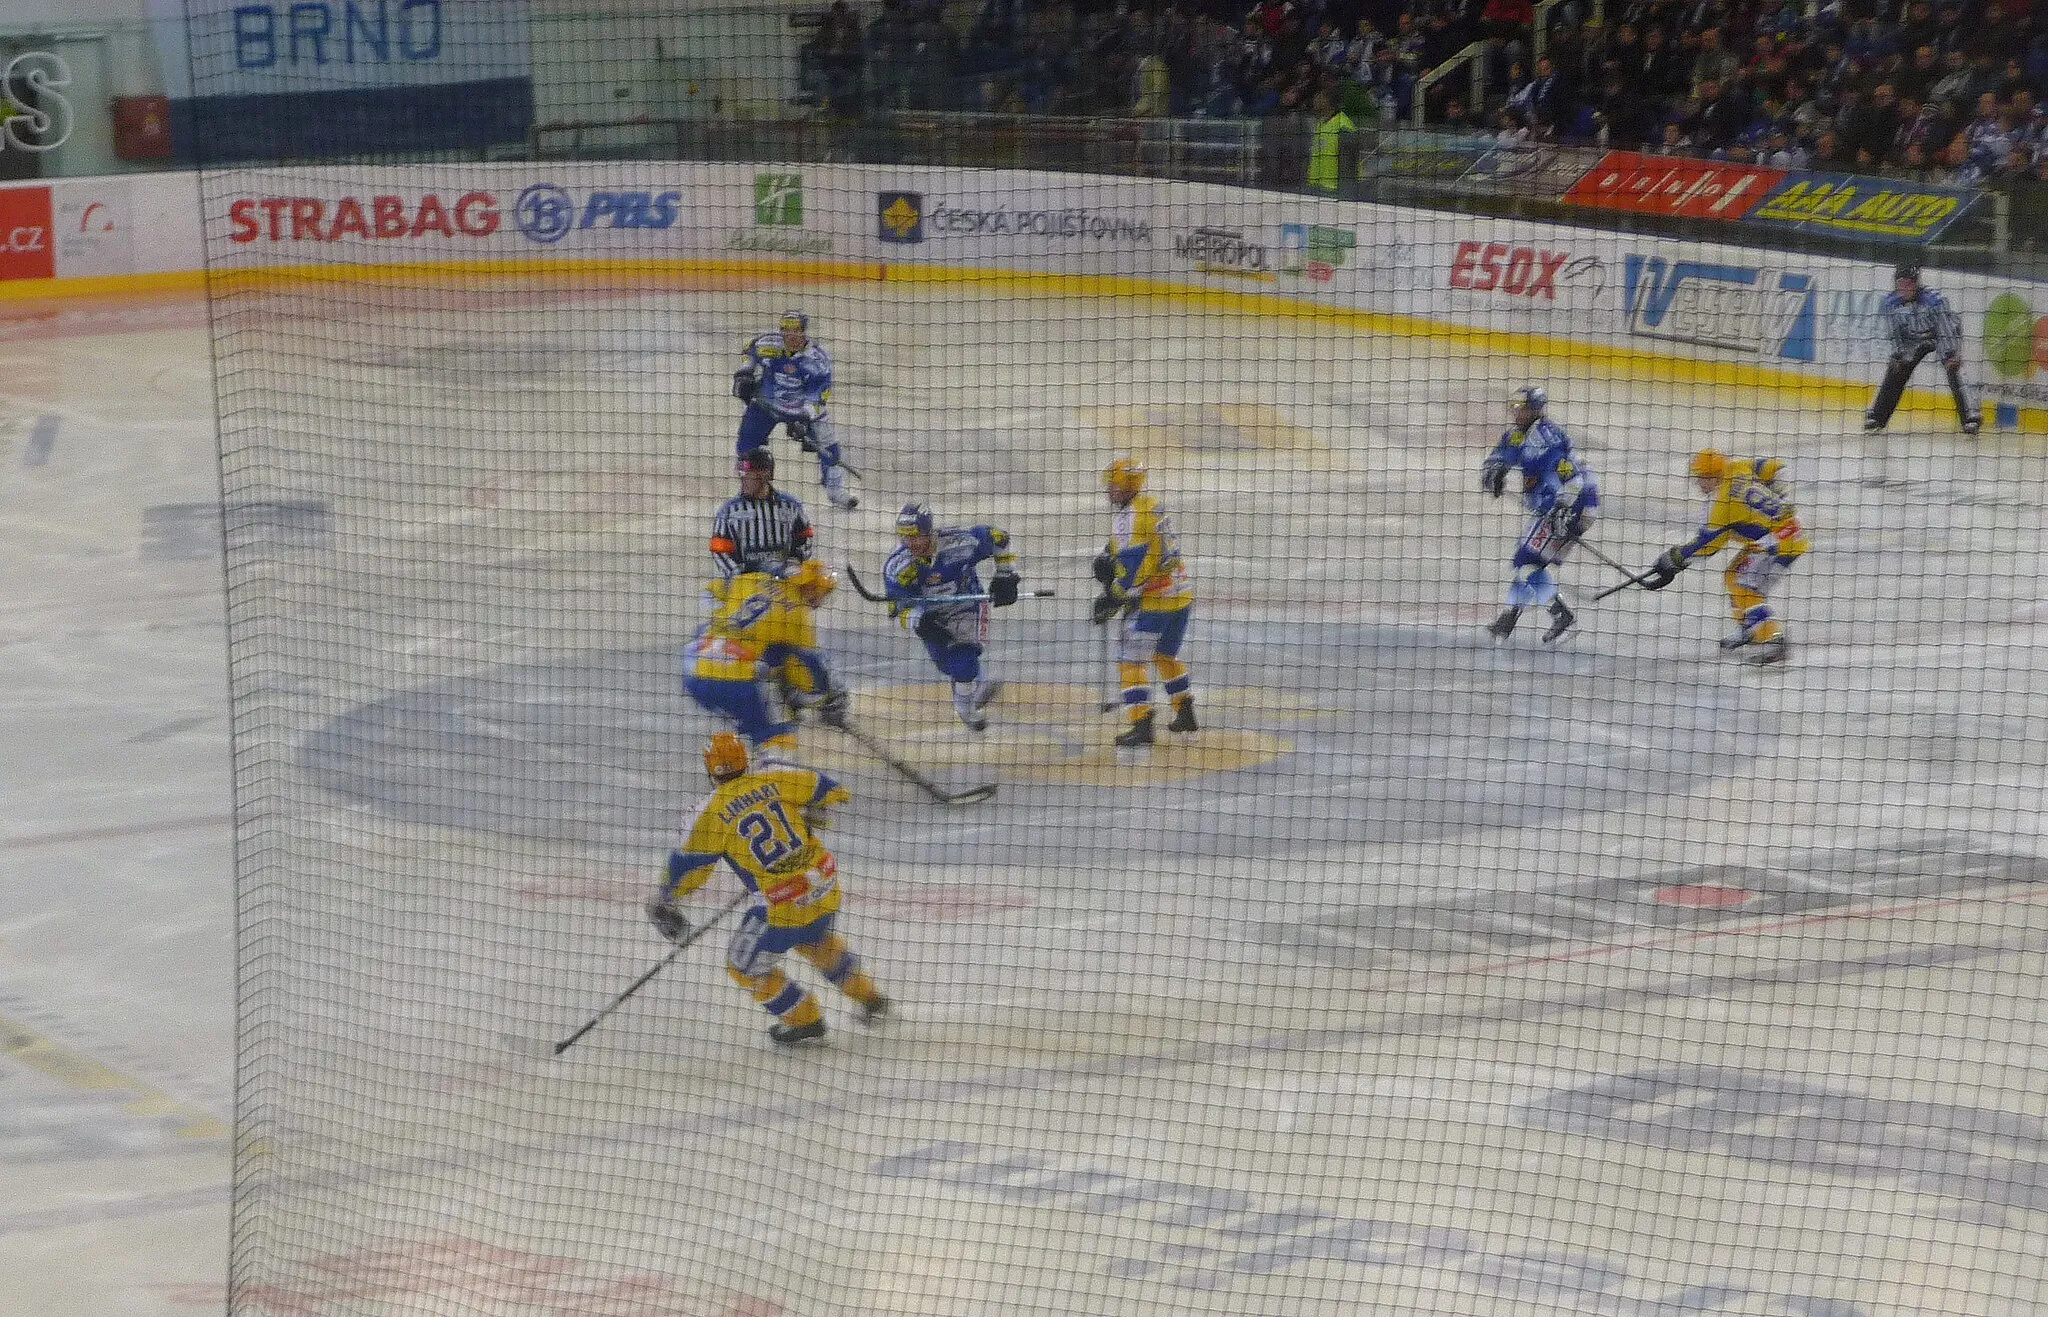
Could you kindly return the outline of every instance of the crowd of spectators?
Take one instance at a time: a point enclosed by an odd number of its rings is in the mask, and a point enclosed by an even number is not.
[[[836,117],[881,110],[963,110],[1016,114],[1321,120],[1340,110],[1361,127],[1409,120],[1425,73],[1477,41],[1486,94],[1476,100],[1462,71],[1435,84],[1423,109],[1429,126],[1516,142],[1563,141],[1818,170],[1883,173],[1958,186],[1982,186],[2020,175],[2048,178],[2048,22],[2036,22],[2030,0],[1602,0],[1566,0],[1548,12],[1543,55],[1537,56],[1532,0],[1255,0],[1049,0],[886,0],[862,10],[836,0],[802,54],[802,80],[811,100]]]

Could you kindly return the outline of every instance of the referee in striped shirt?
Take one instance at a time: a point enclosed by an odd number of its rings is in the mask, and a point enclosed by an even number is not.
[[[1959,316],[1942,295],[1921,283],[1921,267],[1909,260],[1895,269],[1895,291],[1881,302],[1880,315],[1891,339],[1891,351],[1878,393],[1864,416],[1864,431],[1881,431],[1888,425],[1916,368],[1929,354],[1937,354],[1948,381],[1961,428],[1966,435],[1976,435],[1981,427],[1981,414],[1962,373],[1962,329]]]
[[[765,445],[739,458],[740,495],[725,502],[715,514],[709,549],[727,578],[743,572],[763,572],[780,577],[810,556],[814,531],[799,500],[773,489],[774,457]]]

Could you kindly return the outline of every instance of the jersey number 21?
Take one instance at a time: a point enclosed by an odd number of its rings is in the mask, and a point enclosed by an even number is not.
[[[762,808],[750,811],[741,817],[735,825],[736,831],[748,843],[754,857],[763,870],[772,870],[801,846],[801,842],[780,801],[770,801]]]

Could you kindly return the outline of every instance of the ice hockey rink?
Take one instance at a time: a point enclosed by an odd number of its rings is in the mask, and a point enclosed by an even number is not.
[[[236,980],[231,852],[249,864],[240,1309],[251,1314],[1456,1314],[2024,1317],[2048,1311],[2048,968],[2048,628],[2041,440],[1958,437],[1936,412],[1907,413],[1879,454],[1843,404],[1293,320],[1001,289],[740,283],[689,287],[271,288],[200,302],[0,304],[0,564],[6,571],[6,834],[0,838],[0,1312],[55,1317],[220,1312],[226,1300]],[[849,889],[845,928],[903,1012],[871,1034],[828,999],[829,1047],[777,1055],[711,936],[559,1060],[520,1051],[570,1032],[664,951],[638,909],[700,775],[704,720],[676,691],[675,649],[697,623],[709,514],[730,491],[733,350],[795,302],[839,363],[835,416],[864,481],[859,511],[833,512],[788,444],[779,483],[813,508],[826,557],[877,575],[900,501],[1011,530],[1039,599],[997,615],[990,658],[1009,688],[984,739],[960,731],[916,643],[845,589],[823,616],[862,723],[946,783],[1000,782],[989,804],[941,810],[833,732],[806,731],[806,754],[855,790],[829,835]],[[1559,647],[1488,641],[1520,518],[1475,481],[1514,385],[1543,382],[1602,483],[1598,547],[1636,567],[1687,534],[1699,511],[1683,462],[1701,444],[1786,457],[1816,546],[1782,594],[1795,659],[1767,672],[1726,660],[1718,563],[1660,593],[1589,597],[1620,578],[1583,556],[1564,569],[1581,630]],[[1119,766],[1087,567],[1108,526],[1096,476],[1114,452],[1138,452],[1178,523],[1200,593],[1190,643],[1205,729]],[[213,347],[217,345],[237,656],[226,658]],[[228,690],[235,690],[241,778],[271,812],[231,824]]]

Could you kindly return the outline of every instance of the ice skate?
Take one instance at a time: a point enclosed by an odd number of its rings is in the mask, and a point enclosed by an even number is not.
[[[885,996],[878,994],[870,1000],[857,1003],[860,1014],[860,1022],[867,1027],[875,1027],[895,1017],[893,1002]]]
[[[1789,647],[1787,642],[1782,636],[1767,641],[1757,642],[1744,660],[1752,666],[1771,666],[1785,663],[1789,656]]]
[[[1514,607],[1508,607],[1485,629],[1497,641],[1506,641],[1514,632],[1521,610]]]
[[[1194,702],[1191,695],[1184,695],[1174,706],[1174,716],[1168,725],[1168,731],[1176,733],[1192,733],[1200,729],[1194,711]]]
[[[980,698],[981,688],[979,684],[956,683],[953,694],[953,701],[957,717],[969,731],[979,734],[986,731],[988,723],[980,711],[986,701]]]
[[[834,507],[846,510],[858,508],[858,498],[848,490],[846,473],[843,467],[835,465],[824,469],[821,479],[829,500]]]
[[[1736,651],[1742,649],[1751,643],[1751,636],[1748,628],[1741,628],[1721,637],[1718,643],[1721,649],[1725,651]]]
[[[1561,599],[1556,599],[1550,604],[1549,608],[1553,621],[1542,637],[1542,641],[1547,644],[1558,642],[1576,623],[1576,616],[1564,603]]]
[[[794,1026],[778,1023],[769,1028],[768,1033],[772,1041],[778,1045],[792,1047],[814,1042],[822,1042],[826,1035],[826,1024],[820,1019],[804,1025]]]
[[[1122,733],[1115,738],[1115,745],[1121,749],[1135,749],[1152,746],[1155,742],[1154,721],[1154,713],[1148,708]]]

